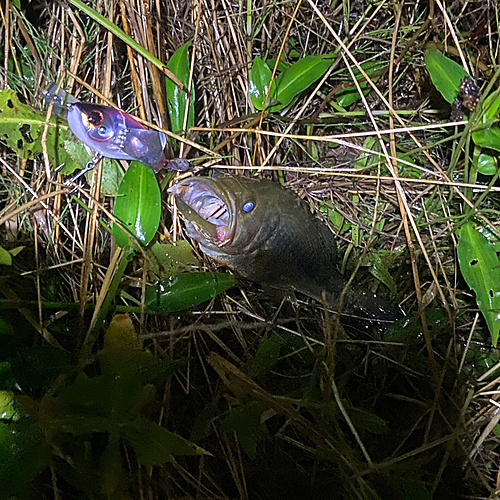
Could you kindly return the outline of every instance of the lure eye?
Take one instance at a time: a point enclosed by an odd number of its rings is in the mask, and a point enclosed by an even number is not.
[[[104,118],[101,112],[96,110],[93,110],[88,116],[88,122],[94,126],[98,126],[102,124]]]
[[[106,127],[104,126],[100,126],[98,130],[98,134],[103,137],[106,137],[108,135],[108,131]]]
[[[255,207],[255,203],[253,201],[249,201],[244,204],[242,208],[243,212],[248,213],[252,211]]]

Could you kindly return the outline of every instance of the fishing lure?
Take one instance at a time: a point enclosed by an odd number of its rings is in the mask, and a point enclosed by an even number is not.
[[[155,130],[148,129],[127,113],[115,108],[80,101],[62,89],[57,92],[57,84],[52,84],[44,92],[46,106],[54,102],[52,113],[66,118],[70,128],[76,137],[97,153],[97,157],[90,161],[85,170],[87,171],[94,167],[101,155],[113,159],[136,160],[151,168],[156,172],[164,168],[183,171],[189,169],[189,162],[183,159],[167,160],[163,152],[167,142],[166,134]]]

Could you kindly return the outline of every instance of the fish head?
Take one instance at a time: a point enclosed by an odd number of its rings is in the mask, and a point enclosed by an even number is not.
[[[258,245],[262,244],[262,232],[270,227],[267,220],[272,213],[268,206],[267,200],[259,196],[259,182],[251,179],[225,176],[216,178],[204,177],[193,177],[182,180],[170,188],[169,192],[173,194],[177,206],[186,226],[186,235],[199,242],[203,251],[215,257],[222,255],[241,254],[251,253]]]
[[[164,160],[163,150],[166,144],[166,134],[153,130],[147,129],[130,115],[112,107],[82,102],[67,103],[67,118],[69,126],[76,137],[89,147],[106,157],[115,159],[136,160],[154,169]]]

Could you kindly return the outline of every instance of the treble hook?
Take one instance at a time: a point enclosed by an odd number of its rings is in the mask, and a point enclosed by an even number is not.
[[[81,177],[87,173],[95,168],[98,163],[104,156],[100,153],[96,153],[92,159],[88,161],[85,167],[77,173],[68,179],[64,181],[64,186],[69,186],[74,183]],[[72,194],[76,192],[80,186],[76,185],[71,189],[70,194]]]

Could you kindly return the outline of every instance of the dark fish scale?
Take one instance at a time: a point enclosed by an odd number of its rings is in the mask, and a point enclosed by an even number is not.
[[[338,270],[339,258],[336,239],[329,227],[311,212],[307,204],[292,192],[271,181],[264,179],[257,180],[238,177],[220,176],[216,178],[201,177],[187,179],[173,186],[170,190],[175,196],[178,207],[186,222],[188,235],[199,242],[201,249],[220,263],[228,266],[242,276],[266,286],[298,291],[321,302],[324,291],[329,306],[337,308],[340,295],[346,281]],[[345,297],[342,310],[345,314],[358,316],[370,322],[391,322],[401,316],[401,312],[390,302],[362,289],[351,287]],[[188,207],[191,200],[198,200],[197,191],[205,193],[203,199],[213,201],[212,196],[218,197],[227,208],[228,240],[223,242],[211,237],[210,223],[199,217],[193,225],[193,209],[204,218],[204,209],[197,202]],[[248,214],[243,210],[243,206],[252,201],[255,206]],[[195,229],[201,225],[206,226],[201,234]]]

